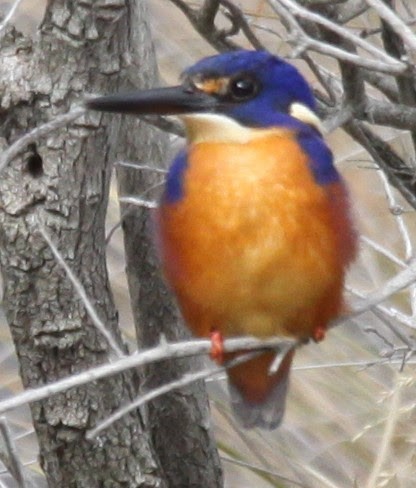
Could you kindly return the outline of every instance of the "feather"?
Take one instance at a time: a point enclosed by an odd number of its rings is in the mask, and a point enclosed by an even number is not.
[[[256,387],[250,392],[248,384],[237,383],[232,370],[229,371],[229,379],[228,383],[231,399],[231,403],[234,414],[243,427],[249,429],[257,427],[267,430],[271,430],[277,428],[280,424],[284,416],[289,380],[290,369],[294,353],[293,349],[285,353],[285,354],[276,373],[269,375],[269,369],[273,359],[269,357],[266,362],[260,356],[261,362],[256,358],[244,364],[245,366],[244,374],[247,375],[247,371],[255,369],[256,377],[263,377],[268,378],[268,389],[260,394]]]

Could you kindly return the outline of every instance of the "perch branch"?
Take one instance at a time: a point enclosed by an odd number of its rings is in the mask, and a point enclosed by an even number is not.
[[[159,346],[114,360],[114,361],[62,379],[44,386],[27,390],[4,400],[0,402],[0,414],[22,405],[44,399],[73,387],[78,386],[122,372],[129,369],[168,359],[181,358],[198,355],[205,355],[209,353],[212,346],[211,341],[203,339],[173,343],[162,342]],[[228,352],[243,351],[249,351],[259,349],[275,349],[287,344],[294,344],[295,342],[286,338],[274,338],[263,340],[247,338],[228,339],[224,341],[224,351]]]

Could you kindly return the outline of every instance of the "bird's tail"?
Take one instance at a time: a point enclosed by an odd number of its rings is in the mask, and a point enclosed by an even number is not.
[[[275,359],[275,353],[271,352],[263,354],[247,362],[233,368],[228,371],[229,388],[234,415],[245,428],[251,428],[258,427],[269,430],[277,428],[282,420],[284,413],[289,380],[289,373],[295,349],[290,349],[284,356],[276,373],[269,374],[270,367]]]

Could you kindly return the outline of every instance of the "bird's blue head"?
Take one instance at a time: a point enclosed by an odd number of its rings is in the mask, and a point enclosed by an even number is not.
[[[249,126],[261,127],[270,126],[286,122],[290,123],[289,119],[297,107],[304,107],[304,112],[315,113],[316,103],[310,87],[304,78],[295,67],[281,59],[265,51],[244,51],[229,52],[205,58],[186,70],[183,75],[184,85],[208,94],[218,100],[214,111],[231,117],[243,124]]]
[[[248,127],[266,127],[283,125],[297,127],[301,122],[317,127],[320,121],[315,114],[316,104],[309,85],[295,67],[281,59],[265,51],[238,50],[204,58],[185,71],[182,76],[182,84],[176,87],[162,88],[96,98],[85,102],[89,108],[106,111],[136,114],[162,114],[171,115],[201,113],[215,113],[225,115]]]
[[[309,85],[296,68],[283,60],[265,51],[254,51],[240,50],[205,58],[186,70],[182,76],[182,84],[175,87],[161,88],[108,96],[91,99],[86,102],[87,107],[96,110],[140,115],[149,114],[179,115],[188,114],[215,114],[224,115],[247,127],[282,127],[294,130],[299,144],[309,157],[311,168],[318,183],[323,184],[339,181],[339,176],[333,164],[332,154],[320,135],[320,122],[315,112],[316,108],[315,100]],[[167,193],[173,201],[181,194],[182,177],[186,166],[186,155],[184,152],[174,163],[168,176]],[[188,136],[190,135],[189,119],[201,119],[201,117],[188,117]]]

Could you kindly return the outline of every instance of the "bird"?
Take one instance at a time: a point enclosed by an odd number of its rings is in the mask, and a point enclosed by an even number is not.
[[[178,86],[115,94],[86,100],[87,107],[94,110],[140,115],[157,114],[178,116],[185,126],[186,143],[173,161],[168,172],[156,219],[157,239],[164,275],[175,295],[185,321],[195,336],[212,338],[212,354],[221,364],[243,353],[223,353],[223,338],[247,336],[262,338],[280,336],[302,342],[322,340],[331,322],[345,312],[343,289],[346,273],[357,252],[357,238],[347,186],[335,166],[332,153],[325,141],[314,95],[310,85],[294,65],[267,51],[237,50],[203,58],[184,71]],[[267,351],[227,371],[232,408],[242,427],[272,430],[280,425],[284,416],[291,366],[295,349],[287,348],[276,372],[270,372],[276,353]]]

